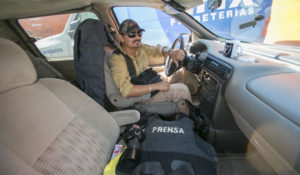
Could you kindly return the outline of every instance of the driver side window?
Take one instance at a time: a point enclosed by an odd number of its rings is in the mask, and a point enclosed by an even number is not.
[[[142,43],[154,46],[158,44],[165,46],[171,47],[176,38],[182,33],[186,33],[191,34],[190,30],[180,23],[176,19],[169,15],[159,10],[151,8],[145,7],[113,7],[113,11],[120,25],[124,20],[129,19],[133,19],[138,23],[140,27],[146,30],[143,35]]]

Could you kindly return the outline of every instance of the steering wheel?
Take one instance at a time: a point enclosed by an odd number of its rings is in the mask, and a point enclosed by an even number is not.
[[[178,67],[176,64],[171,58],[172,57],[168,56],[167,57],[165,64],[165,74],[166,76],[170,76],[175,72],[182,67],[183,67],[183,65],[184,61],[178,61]],[[184,33],[182,34],[180,34],[178,38],[176,38],[172,45],[171,49],[174,49],[177,44],[178,42],[180,46],[179,48],[183,50],[184,50],[184,39],[183,37]],[[186,55],[185,58],[183,59],[186,59]]]

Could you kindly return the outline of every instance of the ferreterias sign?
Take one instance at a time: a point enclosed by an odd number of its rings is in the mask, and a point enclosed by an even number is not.
[[[222,1],[222,2],[221,6],[217,9],[213,11],[207,8],[207,3],[203,3],[202,5],[198,6],[190,11],[187,11],[192,15],[193,15],[196,20],[203,23],[216,20],[223,20],[227,18],[231,18],[241,16],[251,15],[254,14],[254,8],[255,8],[259,7],[259,3],[255,2],[252,0],[232,0],[231,2],[229,1]]]

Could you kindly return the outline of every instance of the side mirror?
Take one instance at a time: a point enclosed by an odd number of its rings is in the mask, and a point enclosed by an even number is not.
[[[78,20],[72,21],[70,24],[69,31],[67,32],[69,36],[73,39],[75,34],[75,32],[81,21],[80,20],[79,18]]]
[[[222,2],[222,0],[208,0],[207,3],[208,9],[212,10],[213,11],[215,9],[219,8],[221,6]]]

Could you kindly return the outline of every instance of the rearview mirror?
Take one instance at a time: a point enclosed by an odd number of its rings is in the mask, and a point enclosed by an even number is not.
[[[220,7],[222,3],[222,0],[209,0],[207,1],[208,9],[209,9],[213,11],[215,9],[216,9]]]

